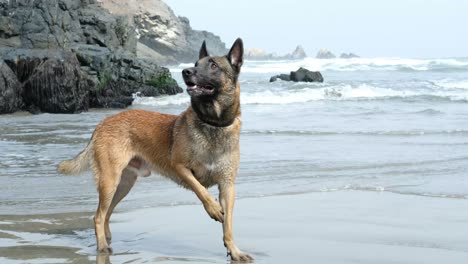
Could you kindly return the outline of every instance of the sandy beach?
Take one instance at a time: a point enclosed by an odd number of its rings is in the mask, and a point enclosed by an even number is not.
[[[340,191],[331,192],[285,195],[257,198],[246,198],[238,201],[235,213],[235,237],[240,248],[255,255],[256,263],[461,263],[468,259],[468,239],[466,235],[468,224],[468,204],[462,199],[436,198],[373,192]],[[112,222],[114,254],[109,257],[96,256],[94,234],[92,227],[91,212],[43,215],[1,216],[0,229],[0,263],[110,263],[152,263],[156,262],[175,263],[183,262],[198,263],[228,263],[221,237],[221,226],[206,215],[201,205],[183,205],[177,206],[117,211]]]

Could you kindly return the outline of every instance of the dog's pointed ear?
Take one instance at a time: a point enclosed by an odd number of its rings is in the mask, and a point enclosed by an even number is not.
[[[205,57],[209,56],[206,46],[206,41],[203,41],[201,48],[199,52],[199,59],[201,59]]]
[[[243,55],[244,51],[243,46],[243,42],[241,38],[237,38],[230,50],[227,56],[230,63],[235,67],[237,71],[240,71],[240,69],[243,63]]]

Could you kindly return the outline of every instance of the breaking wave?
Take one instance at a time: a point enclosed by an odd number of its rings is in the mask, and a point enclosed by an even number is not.
[[[411,89],[413,88],[403,89],[395,89],[375,86],[368,84],[359,84],[355,85],[349,84],[327,85],[319,84],[301,85],[302,88],[292,87],[289,89],[276,89],[272,87],[256,92],[249,92],[244,90],[241,94],[241,104],[281,104],[304,103],[313,101],[328,100],[377,100],[410,99],[441,100],[468,102],[468,89],[453,89],[448,87],[454,86],[459,87],[454,83],[446,82],[444,87],[442,83],[434,84],[434,89]],[[188,104],[191,99],[185,94],[180,94],[175,96],[147,97],[138,98],[134,101],[134,105],[147,105],[158,106]],[[438,87],[442,87],[442,89],[435,89]]]
[[[442,88],[449,89],[468,89],[468,81],[458,81],[447,79],[442,80],[433,82],[433,84]]]

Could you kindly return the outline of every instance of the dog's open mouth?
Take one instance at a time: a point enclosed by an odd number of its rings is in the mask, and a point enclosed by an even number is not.
[[[187,83],[186,81],[187,88],[187,92],[191,95],[209,95],[214,93],[214,87],[210,85],[204,85],[202,86],[189,81]]]

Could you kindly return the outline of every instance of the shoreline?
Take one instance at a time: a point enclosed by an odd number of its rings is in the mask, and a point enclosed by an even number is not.
[[[449,199],[404,195],[382,192],[340,191],[239,199],[236,204],[234,219],[234,235],[239,248],[254,255],[257,263],[300,263],[306,261],[332,263],[459,263],[468,258],[468,240],[461,231],[468,227],[468,205],[463,199]],[[222,243],[221,225],[208,217],[200,204],[119,211],[119,207],[111,221],[114,255],[109,256],[111,262],[122,263],[126,261],[144,262],[175,261],[188,261],[192,263],[224,263],[226,253]],[[3,216],[0,225],[0,261],[10,263],[19,263],[23,260],[32,260],[36,263],[58,263],[66,261],[83,261],[107,263],[107,258],[96,257],[94,235],[91,212],[62,214],[19,216]]]

